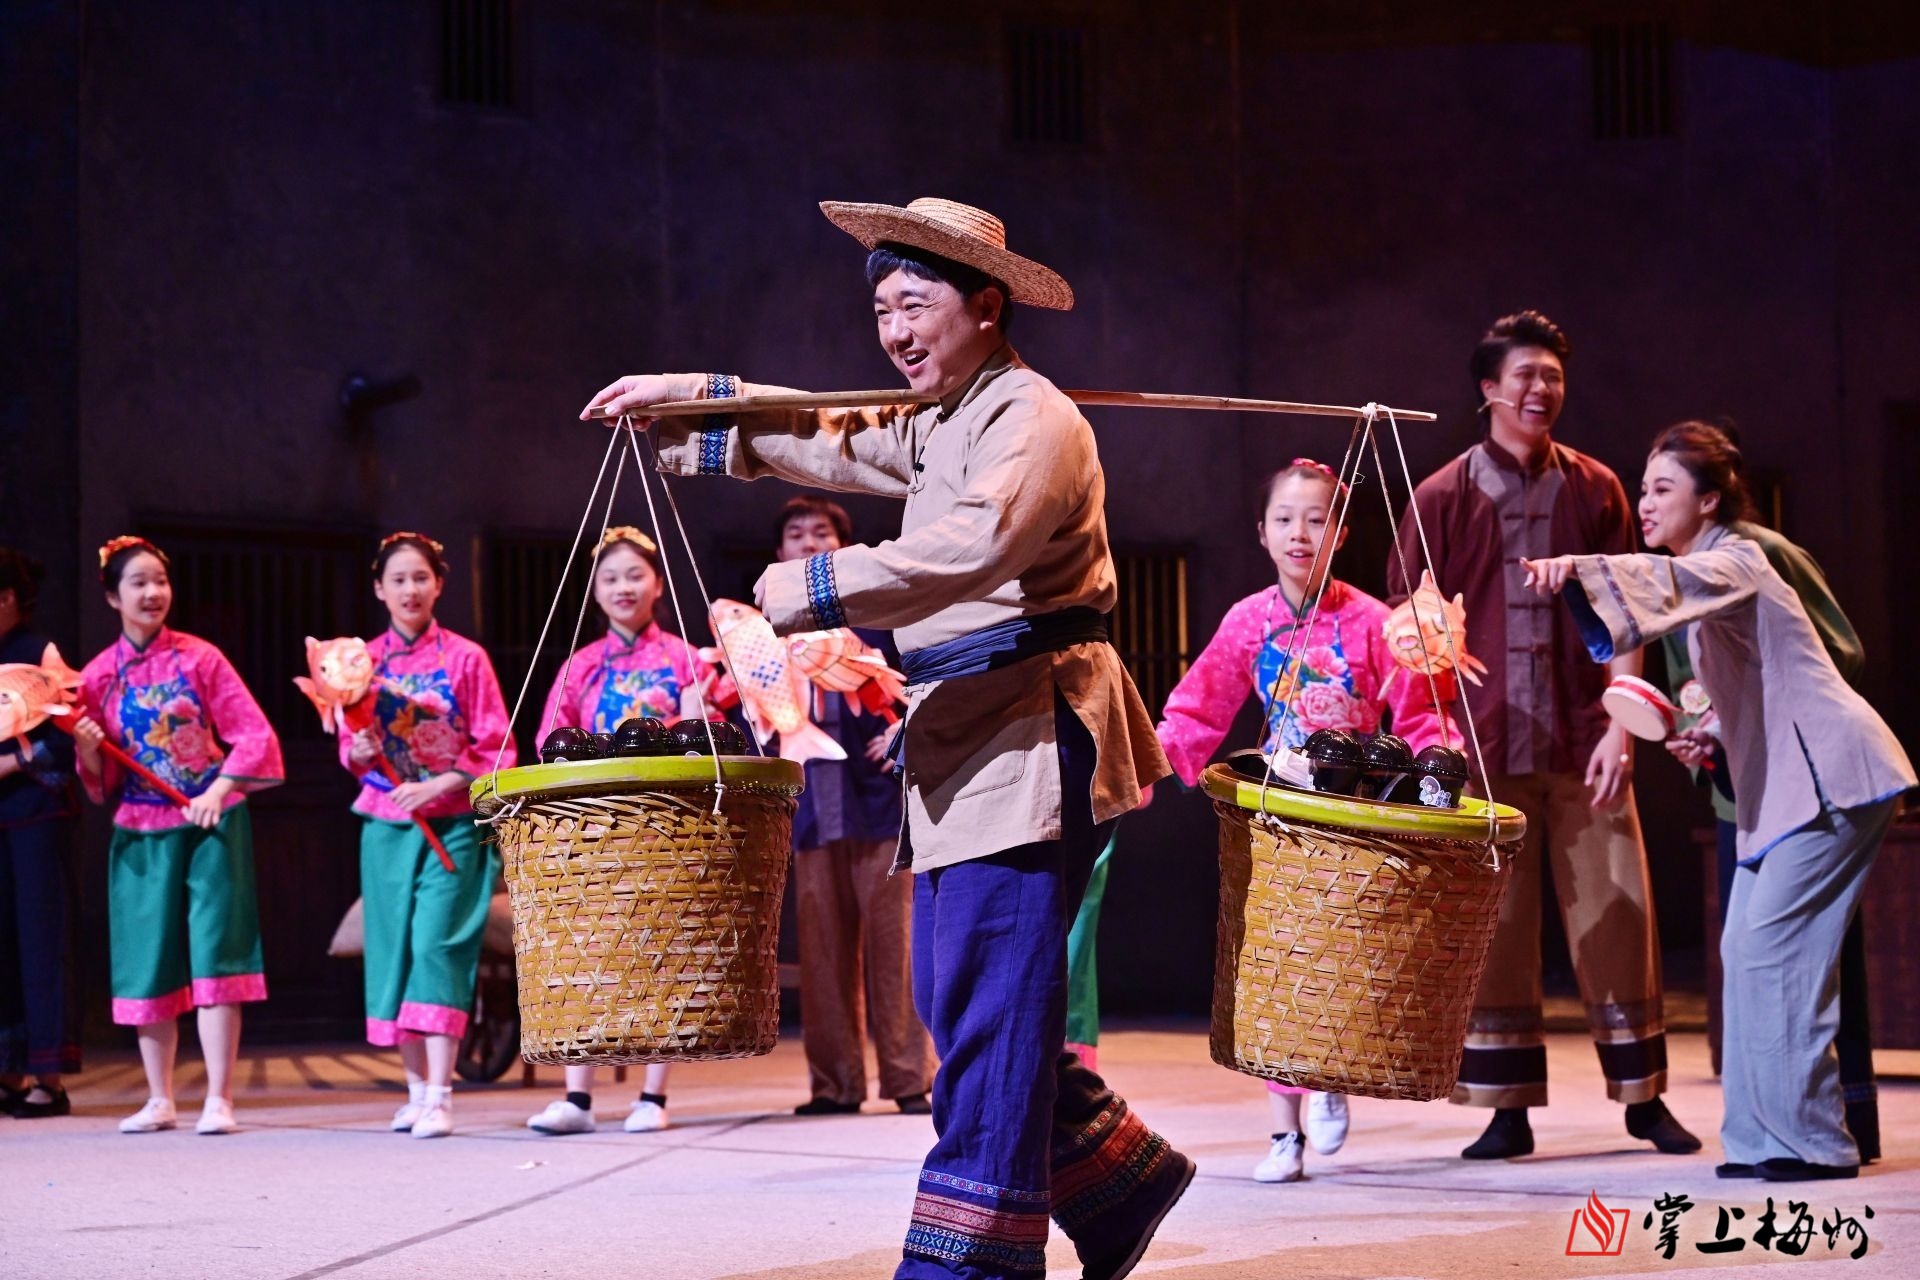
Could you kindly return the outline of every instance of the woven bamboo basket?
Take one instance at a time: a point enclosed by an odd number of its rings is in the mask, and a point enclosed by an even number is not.
[[[1484,969],[1510,867],[1507,847],[1524,835],[1525,818],[1511,809],[1473,801],[1446,813],[1271,787],[1265,791],[1217,764],[1203,780],[1219,817],[1221,889],[1210,1047],[1214,1061],[1239,1071],[1303,1088],[1372,1097],[1429,1100],[1449,1095],[1457,1078],[1474,994]]]
[[[724,758],[725,796],[716,816],[713,758],[644,757],[530,766],[479,779],[472,789],[477,810],[494,822],[513,911],[523,1058],[541,1064],[610,1065],[732,1058],[768,1053],[775,1045],[779,1026],[778,937],[795,799],[803,786],[800,766],[780,759]]]

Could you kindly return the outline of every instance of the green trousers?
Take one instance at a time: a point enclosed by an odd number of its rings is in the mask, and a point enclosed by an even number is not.
[[[367,1040],[385,1047],[428,1034],[464,1036],[473,1000],[479,953],[498,862],[493,849],[482,845],[470,815],[429,820],[457,867],[448,873],[413,822],[399,823],[364,817],[361,847]]]

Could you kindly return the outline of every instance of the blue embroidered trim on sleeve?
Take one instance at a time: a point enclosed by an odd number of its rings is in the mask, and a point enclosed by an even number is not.
[[[697,473],[703,475],[723,475],[726,471],[726,431],[709,429],[699,432],[699,459]]]
[[[804,563],[808,598],[818,628],[826,631],[847,626],[845,613],[840,601],[830,552],[822,552],[812,556]]]
[[[708,416],[706,428],[699,432],[699,457],[697,473],[703,475],[720,475],[726,472],[726,419],[718,414]],[[738,393],[738,381],[733,375],[708,373],[706,383],[706,399],[734,399]]]

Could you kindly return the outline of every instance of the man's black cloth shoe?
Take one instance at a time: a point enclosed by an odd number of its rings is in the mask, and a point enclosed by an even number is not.
[[[1793,1158],[1774,1158],[1763,1161],[1758,1167],[1759,1177],[1772,1182],[1788,1182],[1841,1179],[1852,1179],[1858,1176],[1858,1165],[1831,1166],[1816,1164]]]
[[[1158,1228],[1189,1186],[1196,1172],[1196,1166],[1190,1158],[1169,1148],[1167,1154],[1169,1160],[1177,1162],[1171,1170],[1164,1202],[1149,1218],[1140,1235],[1130,1243],[1097,1260],[1083,1262],[1082,1280],[1120,1280],[1132,1272],[1144,1256]],[[1156,1171],[1156,1177],[1162,1176],[1162,1171]]]
[[[901,1114],[914,1115],[930,1115],[933,1107],[925,1093],[904,1096],[894,1100]]]
[[[822,1097],[816,1097],[794,1108],[793,1115],[806,1117],[848,1115],[857,1113],[862,1109],[859,1103],[843,1103]]]
[[[1494,1116],[1479,1139],[1462,1151],[1462,1157],[1471,1160],[1508,1159],[1532,1154],[1535,1147],[1526,1108],[1501,1108],[1495,1110]]]
[[[1702,1149],[1702,1142],[1676,1120],[1658,1097],[1645,1102],[1629,1104],[1626,1109],[1626,1126],[1630,1136],[1653,1143],[1657,1150],[1665,1154],[1693,1154]]]

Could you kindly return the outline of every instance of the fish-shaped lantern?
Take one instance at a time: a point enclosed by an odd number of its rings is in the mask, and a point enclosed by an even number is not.
[[[764,745],[776,732],[780,738],[778,755],[797,762],[813,759],[845,760],[845,750],[810,720],[811,687],[789,649],[758,610],[736,601],[720,598],[712,603],[711,622],[720,646],[701,651],[706,660],[727,666],[738,688],[742,705],[756,738]]]
[[[374,680],[372,659],[366,643],[357,637],[341,637],[322,642],[310,636],[305,639],[309,676],[294,678],[294,682],[312,701],[325,727],[336,732],[343,726],[356,731],[372,724],[372,705],[366,700]]]
[[[0,740],[16,739],[24,755],[32,752],[26,735],[50,719],[72,734],[79,707],[80,674],[68,667],[52,643],[47,644],[40,665],[22,663],[0,664]],[[190,799],[153,773],[109,738],[100,742],[98,749],[125,769],[141,777],[150,787],[183,809]]]
[[[374,667],[367,645],[357,637],[339,637],[322,642],[308,635],[305,639],[309,676],[294,678],[294,682],[312,701],[325,728],[337,734],[343,729],[354,733],[374,727]],[[457,867],[441,840],[424,817],[415,812],[413,820],[446,870],[453,873]],[[376,750],[375,767],[395,787],[404,781],[384,753]]]
[[[1424,569],[1418,589],[1391,612],[1383,625],[1386,647],[1397,665],[1418,676],[1439,675],[1455,670],[1457,658],[1458,674],[1477,686],[1487,668],[1467,651],[1465,611],[1461,593],[1447,601],[1436,587],[1430,569]],[[1391,673],[1380,690],[1383,697],[1398,671]]]
[[[54,644],[48,643],[39,664],[11,663],[0,665],[0,740],[17,739],[23,754],[32,754],[26,735],[52,717],[71,717],[81,684],[81,676],[65,664]]]
[[[791,634],[786,640],[793,663],[807,679],[824,692],[841,692],[852,710],[883,716],[890,724],[899,719],[893,704],[905,701],[904,676],[889,667],[880,652],[864,642],[849,627]]]

